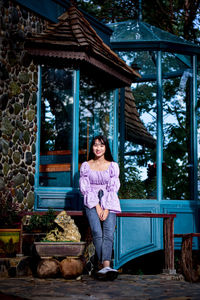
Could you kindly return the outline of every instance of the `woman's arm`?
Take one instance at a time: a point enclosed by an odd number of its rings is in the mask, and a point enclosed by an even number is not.
[[[117,193],[120,187],[119,172],[119,167],[117,163],[116,162],[112,162],[112,164],[109,170],[110,170],[110,178],[109,180],[106,188],[107,192],[106,198],[104,202],[104,206],[106,210],[107,209],[113,212],[121,212],[121,209],[119,199]]]
[[[96,206],[99,202],[98,196],[96,194],[92,189],[90,183],[89,176],[88,178],[89,167],[87,162],[84,162],[81,166],[80,171],[80,175],[79,184],[80,190],[84,197],[84,205],[88,207],[90,209]]]

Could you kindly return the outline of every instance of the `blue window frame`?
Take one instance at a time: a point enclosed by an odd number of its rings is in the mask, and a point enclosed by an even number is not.
[[[78,155],[75,150],[78,149],[78,117],[79,113],[78,109],[79,105],[79,70],[58,69],[48,68],[39,66],[38,94],[37,111],[37,141],[35,185],[35,210],[44,210],[50,207],[57,209],[81,209],[80,205],[78,188],[78,177],[76,173],[78,173]]]
[[[80,71],[76,70],[49,68],[39,66],[38,94],[37,111],[37,125],[38,129],[37,134],[35,188],[35,210],[45,210],[50,207],[55,209],[78,210],[82,209],[82,200],[79,191],[79,169],[82,162],[88,158],[89,144],[93,136],[97,134],[104,134],[108,136],[112,152],[116,161],[117,159],[118,137],[118,93],[111,90],[105,90],[94,85],[88,84],[82,74],[80,79]],[[92,112],[90,117],[85,115],[85,110]]]

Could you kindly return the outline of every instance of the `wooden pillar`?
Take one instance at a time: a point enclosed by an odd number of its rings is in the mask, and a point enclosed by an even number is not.
[[[176,271],[174,267],[174,218],[170,217],[166,217],[168,218],[164,218],[164,224],[163,222],[164,228],[164,243],[165,261],[165,268],[163,271],[164,273],[171,274],[176,274]]]

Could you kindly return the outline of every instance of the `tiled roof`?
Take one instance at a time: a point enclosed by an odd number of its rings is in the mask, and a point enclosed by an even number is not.
[[[156,145],[156,141],[153,137],[148,131],[141,120],[138,113],[133,95],[131,88],[127,87],[125,89],[125,139],[129,141],[132,141],[133,143],[143,145],[150,148],[154,148]]]
[[[92,76],[97,76],[97,79],[101,81],[104,80],[106,86],[106,82],[111,87],[118,87],[128,85],[130,85],[133,80],[136,76],[140,76],[137,72],[131,68],[110,49],[102,40],[91,26],[89,22],[85,19],[83,15],[75,6],[71,6],[66,12],[59,17],[59,22],[56,24],[50,22],[44,32],[27,39],[26,46],[29,53],[44,62],[44,60],[50,62],[50,58],[54,61],[60,61],[62,65],[68,66],[79,67],[84,71],[88,70]],[[105,81],[106,77],[111,81]],[[102,75],[108,76],[103,78]]]

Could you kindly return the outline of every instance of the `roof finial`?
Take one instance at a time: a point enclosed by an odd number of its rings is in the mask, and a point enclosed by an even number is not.
[[[142,0],[139,0],[138,9],[138,21],[142,21]]]
[[[70,0],[70,5],[73,6],[77,6],[77,1],[75,0]]]

